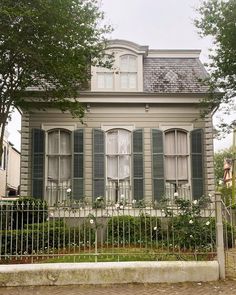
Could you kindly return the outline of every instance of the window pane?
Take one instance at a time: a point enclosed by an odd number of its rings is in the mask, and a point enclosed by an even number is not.
[[[100,89],[112,89],[113,87],[113,73],[109,73],[105,72],[107,73],[97,73],[97,84],[98,82],[97,87]]]
[[[121,73],[120,76],[120,85],[121,89],[128,89],[129,82],[128,79],[128,73]]]
[[[51,154],[58,154],[59,150],[59,132],[58,130],[56,131],[50,132],[48,135],[48,153]]]
[[[58,157],[49,157],[48,160],[48,180],[58,179]]]
[[[121,130],[123,129],[119,130],[119,134],[118,138],[119,138],[118,142],[119,146],[119,154],[128,154],[130,153],[131,143],[131,135],[129,131],[125,130]]]
[[[124,179],[130,176],[130,156],[120,156],[119,159],[120,160],[119,163],[119,179]]]
[[[117,179],[118,177],[118,157],[116,156],[108,156],[107,161],[107,174],[108,178],[113,179]]]
[[[137,57],[132,55],[123,55],[125,56],[121,56],[120,61],[120,70],[124,72],[136,72],[137,70]]]
[[[179,157],[178,160],[178,180],[187,180],[188,178],[188,160],[187,162],[188,158],[186,157]]]
[[[165,154],[168,155],[175,155],[175,132],[173,131],[169,132],[168,131],[165,135]]]
[[[70,157],[61,157],[60,160],[60,179],[62,180],[66,180],[70,178],[71,176],[71,167],[70,163],[71,165]]]
[[[107,137],[107,154],[117,154],[118,152],[118,132],[119,131],[116,130],[108,132]]]
[[[137,74],[135,73],[129,73],[129,89],[136,89],[137,85]]]
[[[71,147],[70,138],[70,133],[62,131],[60,133],[60,154],[70,154]]]
[[[178,155],[186,155],[188,153],[187,144],[187,133],[183,132],[179,132],[178,130],[177,135],[177,151]]]
[[[165,160],[165,178],[168,180],[176,180],[176,161],[175,157],[166,157]]]

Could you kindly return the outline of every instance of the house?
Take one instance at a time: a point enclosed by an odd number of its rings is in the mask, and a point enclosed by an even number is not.
[[[202,85],[200,79],[205,78],[207,74],[199,59],[200,50],[158,50],[123,40],[114,40],[109,43],[108,53],[114,53],[114,63],[112,69],[92,67],[91,89],[80,93],[79,101],[84,104],[86,111],[83,125],[78,119],[72,119],[71,115],[54,109],[24,113],[22,119],[22,152],[21,175],[21,194],[46,199],[50,204],[70,198],[91,201],[99,197],[105,198],[106,202],[117,202],[122,198],[129,202],[142,200],[159,202],[163,197],[171,198],[175,195],[189,199],[197,199],[214,191],[212,121],[210,114],[204,119],[200,118],[199,102],[207,95],[207,87]]]
[[[232,181],[233,177],[232,179],[233,171],[233,159],[225,158],[224,161],[224,172],[223,181],[227,188],[228,187],[232,187]]]
[[[19,192],[20,178],[20,152],[16,149],[15,149],[13,145],[9,140],[9,134],[7,130],[6,130],[4,134],[3,147],[3,152],[2,156],[0,160],[0,198],[3,197],[10,197],[17,196]]]

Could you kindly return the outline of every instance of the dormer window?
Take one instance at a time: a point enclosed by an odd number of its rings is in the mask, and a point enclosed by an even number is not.
[[[99,67],[92,67],[91,91],[110,92],[139,92],[143,91],[143,53],[141,53],[122,48],[107,49],[107,55],[112,55],[114,59],[111,69]]]

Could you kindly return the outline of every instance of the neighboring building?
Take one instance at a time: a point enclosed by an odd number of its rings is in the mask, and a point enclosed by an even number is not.
[[[199,101],[207,95],[207,88],[201,84],[200,79],[205,78],[207,74],[199,59],[200,50],[153,50],[124,40],[112,40],[108,52],[114,52],[115,60],[112,70],[101,68],[92,68],[91,90],[80,92],[79,101],[85,105],[86,111],[83,125],[78,119],[72,119],[70,114],[62,114],[59,110],[36,111],[22,114],[22,154],[21,177],[21,194],[47,199],[52,203],[68,198],[94,200],[101,195],[106,201],[117,202],[121,197],[130,202],[134,200],[159,201],[163,196],[173,198],[174,194],[190,199],[196,199],[214,191],[212,120],[210,115],[205,119],[200,118]]]
[[[3,153],[2,157],[0,161],[0,197],[17,196],[19,192],[20,178],[20,152],[15,149],[13,145],[13,144],[10,143],[8,139],[9,135],[7,131],[6,130],[4,136],[3,149]]]
[[[226,158],[228,159],[224,159],[224,175],[223,179],[224,183],[227,187],[231,187],[232,185],[232,180],[233,164],[232,159]]]

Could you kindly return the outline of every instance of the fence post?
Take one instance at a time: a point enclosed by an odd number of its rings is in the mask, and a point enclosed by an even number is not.
[[[219,273],[220,279],[225,279],[225,257],[224,246],[223,231],[222,212],[222,206],[221,193],[217,192],[215,194],[215,199],[216,219],[216,238],[217,254],[217,258],[219,265]]]

